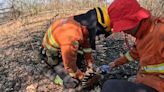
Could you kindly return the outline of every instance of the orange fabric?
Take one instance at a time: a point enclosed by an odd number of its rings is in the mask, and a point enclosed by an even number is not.
[[[164,63],[164,20],[163,22],[157,19],[156,20],[152,19],[150,19],[145,21],[144,21],[142,25],[141,26],[140,30],[137,32],[136,37],[137,39],[136,44],[136,48],[139,56],[137,57],[140,57],[140,65],[141,67],[149,65],[154,65]],[[149,86],[154,88],[160,92],[164,92],[164,79],[160,78],[158,74],[143,74],[140,70],[137,76],[137,82],[142,83]]]
[[[131,58],[132,56],[135,60],[139,60],[139,55],[136,48],[134,47],[130,50],[129,54],[130,52]]]
[[[126,63],[129,62],[127,58],[124,56],[123,56],[119,58],[114,61],[115,65],[118,66]],[[130,56],[134,58],[132,59],[138,60],[139,58],[138,52],[137,52],[136,48],[132,48],[129,52]]]
[[[92,68],[93,66],[92,67],[93,63],[93,58],[91,54],[89,53],[85,53],[85,56],[84,54],[87,64],[88,68]]]
[[[77,70],[75,77],[75,78],[79,78],[77,79],[82,80],[84,77],[84,73],[79,70]]]
[[[73,73],[77,73],[75,77],[82,79],[81,78],[82,75],[83,77],[83,73],[82,72],[78,72],[80,71],[76,65],[77,55],[77,53],[79,46],[75,46],[74,47],[73,42],[78,41],[80,46],[82,46],[84,48],[90,47],[90,46],[87,39],[88,39],[88,33],[87,29],[83,26],[80,25],[80,24],[73,20],[73,18],[69,17],[71,18],[64,19],[60,19],[56,21],[51,25],[52,31],[52,35],[59,45],[61,50],[61,53],[63,61],[64,66],[66,70],[70,73],[75,72]],[[92,57],[91,53],[87,55],[86,56],[86,61],[91,62],[92,62]],[[44,35],[47,36],[47,33]]]
[[[61,20],[56,20],[58,21],[55,21],[53,25],[55,26],[52,26],[51,30],[52,29],[53,30],[59,26],[60,23],[61,25]],[[55,48],[55,46],[53,46],[50,42],[48,38],[48,32],[46,32],[44,36],[46,39],[49,45],[50,45]],[[47,48],[45,45],[44,40],[43,38],[42,46],[45,48]]]
[[[142,67],[149,65],[154,65],[164,63],[164,18],[158,19],[153,18],[145,20],[144,20],[142,24],[135,37],[136,37],[136,47],[130,50],[130,55],[135,59],[139,59],[140,65],[140,67]],[[159,78],[160,72],[159,74],[151,73],[147,74],[142,72],[141,68],[140,68],[138,74],[137,73],[137,78],[136,82],[144,84],[149,86],[159,91],[160,92],[164,92],[164,79],[160,77]],[[118,65],[123,64],[127,62],[125,59],[118,59],[116,63]],[[121,58],[123,58],[122,56]]]
[[[128,61],[125,56],[123,56],[119,58],[114,61],[115,65],[117,66],[127,63]]]
[[[86,60],[88,67],[91,67],[93,63],[93,58],[91,53],[84,53],[84,56]],[[84,44],[80,45],[84,48],[90,48],[90,43],[89,45],[88,37],[86,36],[84,36],[85,40],[84,39]]]
[[[113,28],[112,32],[116,32],[125,31],[130,29],[133,28],[138,25],[140,21],[149,17],[150,16],[150,12],[145,9],[141,7],[137,1],[138,0],[114,0],[110,6],[108,8],[108,14],[111,20],[110,27]]]
[[[138,53],[137,54],[135,53],[131,53],[138,57],[140,58],[140,67],[146,66],[149,65],[154,65],[162,63],[164,63],[164,30],[164,20],[163,22],[157,19],[156,20],[152,19],[147,19],[149,20],[144,21],[136,35],[137,40],[136,43],[136,49]],[[160,74],[145,74],[140,70],[137,75],[137,82],[142,83],[149,86],[154,88],[160,92],[164,92],[164,79],[160,78],[159,75]],[[138,54],[138,56],[136,55]]]

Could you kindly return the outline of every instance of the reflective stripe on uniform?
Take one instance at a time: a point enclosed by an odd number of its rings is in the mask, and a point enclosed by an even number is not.
[[[61,76],[57,75],[56,76],[54,80],[54,83],[58,85],[63,86],[63,80],[59,77]]]
[[[72,77],[75,77],[76,73],[70,73],[68,74]]]
[[[164,73],[164,63],[161,64],[153,65],[144,66],[144,71],[148,73]]]
[[[59,46],[57,42],[55,40],[52,35],[52,33],[51,26],[48,30],[48,39],[51,45],[52,45],[57,48],[59,48]]]
[[[57,51],[59,47],[60,49],[60,46],[59,45],[53,37],[52,33],[52,29],[51,26],[50,26],[47,32],[47,34],[44,38],[44,42],[46,46],[49,50],[52,50]],[[66,23],[67,19],[63,19],[61,24],[57,25],[60,26]],[[51,44],[48,43],[46,38],[48,35],[48,40],[50,43]]]
[[[92,51],[92,49],[90,48],[83,48],[83,52],[86,53],[91,53]]]
[[[128,61],[134,61],[133,57],[130,55],[129,51],[125,54],[125,58],[126,57]]]
[[[77,53],[82,54],[80,55],[84,54],[84,52],[80,50],[78,50]]]
[[[80,46],[79,45],[79,42],[78,41],[74,41],[73,43],[72,41],[72,45],[76,47]]]
[[[72,45],[76,48],[79,48],[79,42],[78,41],[74,41],[73,43],[72,41]],[[84,53],[82,50],[78,50],[77,53],[81,54],[85,54]]]
[[[47,49],[55,51],[58,51],[58,49],[53,47],[52,46],[48,44],[46,37],[46,35],[43,40],[44,43]]]
[[[108,13],[107,9],[108,8],[104,7],[99,8],[101,7],[96,7],[95,10],[96,10],[98,22],[105,28],[105,31],[109,32],[110,30],[110,25],[109,27],[110,23],[110,19],[108,15],[107,17]]]

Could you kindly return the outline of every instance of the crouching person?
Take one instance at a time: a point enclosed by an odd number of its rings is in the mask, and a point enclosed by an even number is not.
[[[141,7],[140,6],[136,0],[129,0],[127,3],[127,0],[116,0],[109,6],[108,11],[108,13],[111,19],[111,28],[113,28],[113,32],[120,32],[122,31],[131,35],[135,37],[136,39],[136,43],[134,47],[128,52],[123,56],[117,59],[113,62],[109,64],[110,68],[111,68],[124,64],[128,62],[133,62],[134,60],[138,60],[140,64],[140,67],[138,73],[137,72],[136,82],[134,83],[124,80],[109,80],[103,85],[102,92],[154,92],[164,92],[164,18],[159,18],[151,16],[149,12],[145,9]],[[123,7],[118,7],[118,6],[122,6]]]
[[[91,49],[87,39],[88,33],[87,29],[83,26],[76,22],[72,19],[71,18],[67,18],[65,19],[61,19],[54,22],[50,27],[46,33],[43,40],[42,47],[44,48],[46,57],[47,57],[46,63],[51,67],[54,68],[55,72],[57,73],[55,81],[60,83],[57,84],[64,86],[66,88],[73,88],[77,86],[79,81],[84,79],[85,74],[82,70],[81,71],[77,65],[78,61],[77,63],[77,56],[78,52],[82,54],[84,53],[85,54],[86,64],[87,69],[91,69],[92,67],[93,59],[92,61]],[[83,48],[81,52],[77,51],[81,48]],[[58,64],[61,60],[63,63]],[[82,62],[80,62],[81,64],[82,66]]]
[[[57,20],[50,26],[43,39],[42,47],[42,51],[43,57],[44,57],[48,58],[43,60],[48,64],[48,65],[54,69],[57,75],[56,74],[55,82],[60,85],[64,86],[64,88],[76,88],[80,83],[84,86],[90,86],[97,82],[100,76],[99,75],[94,73],[93,68],[92,48],[93,49],[95,49],[95,39],[96,35],[103,34],[110,34],[109,19],[106,8],[95,8],[91,10],[84,14],[77,15],[72,17],[65,18]],[[59,64],[60,61],[63,62]]]

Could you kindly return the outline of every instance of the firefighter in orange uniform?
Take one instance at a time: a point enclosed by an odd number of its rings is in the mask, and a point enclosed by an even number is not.
[[[57,75],[55,79],[55,82],[60,85],[64,85],[65,88],[75,88],[79,83],[79,81],[85,83],[86,81],[85,79],[90,77],[85,77],[88,76],[92,76],[92,78],[94,74],[88,75],[86,74],[90,74],[87,72],[89,71],[93,73],[93,66],[92,49],[95,49],[95,39],[96,35],[103,34],[104,34],[108,35],[110,30],[109,23],[109,18],[107,12],[107,8],[103,7],[97,7],[83,14],[77,15],[70,17],[57,20],[50,26],[43,39],[42,47],[42,51],[41,53],[47,58],[45,59],[44,59],[48,65],[52,67],[57,73]],[[86,68],[86,70],[82,70],[78,67],[82,66],[82,61],[78,58],[79,54],[82,54],[84,57],[86,62],[86,66],[82,68]],[[60,59],[64,63],[62,64],[58,64]],[[64,65],[64,68],[61,66]]]
[[[140,64],[140,66],[136,79],[136,83],[129,82],[124,80],[109,80],[105,83],[103,87],[102,92],[106,92],[110,89],[110,92],[164,92],[164,18],[159,18],[151,16],[149,12],[145,9],[141,7],[140,6],[136,0],[116,0],[109,6],[108,11],[108,13],[110,17],[111,21],[110,25],[112,29],[112,32],[120,32],[122,31],[126,33],[130,34],[136,38],[136,45],[132,48],[123,56],[117,59],[113,62],[109,64],[110,68],[112,68],[123,64],[129,62],[136,60],[138,60]]]

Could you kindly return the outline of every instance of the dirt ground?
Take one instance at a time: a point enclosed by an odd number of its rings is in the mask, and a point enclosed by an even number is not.
[[[50,20],[73,14],[74,13],[62,14],[59,15],[55,13],[47,14],[48,13],[45,14],[24,18],[17,20],[13,20],[1,25],[0,26],[0,88],[1,92],[62,92],[62,88],[58,86],[53,84],[53,74],[51,70],[45,65],[40,63],[40,60],[38,56],[38,47],[40,44],[45,31],[46,31],[49,24],[50,24]],[[118,57],[119,57],[120,53],[127,51],[128,49],[124,41],[124,34],[116,34],[112,35],[106,39],[102,39],[99,41],[97,41],[97,46],[98,50],[94,53],[95,63],[95,64],[99,66],[103,64],[106,64],[112,61]],[[133,43],[134,39],[130,40],[130,45],[134,44]],[[121,78],[125,76],[123,76],[117,75],[114,77],[118,77]],[[136,71],[135,67],[130,67],[130,69],[135,69]],[[134,74],[131,75],[134,75],[136,73],[131,70]],[[130,66],[129,65],[125,65],[128,67]],[[96,91],[99,92],[99,90]]]

